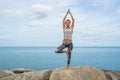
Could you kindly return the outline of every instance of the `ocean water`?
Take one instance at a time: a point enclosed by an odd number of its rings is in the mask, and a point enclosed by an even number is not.
[[[54,50],[57,49],[54,47],[0,47],[0,70],[7,70],[15,68],[30,68],[36,70],[53,69],[54,69],[61,67],[65,67],[66,65],[67,59],[65,54],[55,54]],[[114,70],[119,70],[120,72],[120,48],[118,47],[100,47],[94,47],[90,48],[88,47],[84,48],[80,47],[81,48],[77,47],[73,49],[72,54],[71,65],[72,67],[77,66],[91,66],[96,67],[101,69]]]

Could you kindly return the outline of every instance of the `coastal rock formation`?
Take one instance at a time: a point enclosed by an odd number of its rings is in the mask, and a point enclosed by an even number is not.
[[[51,72],[53,71],[51,70],[46,70],[44,71],[37,71],[27,72],[20,74],[14,74],[10,76],[5,77],[1,79],[0,80],[49,80]]]
[[[0,80],[5,77],[12,75],[12,74],[2,71],[0,71]]]
[[[8,71],[0,71],[0,80],[120,80],[120,72],[118,71],[102,70],[92,67],[88,66],[85,66],[81,67],[74,67],[69,69],[71,70],[66,70],[65,68],[61,68],[53,70],[46,70],[40,71],[36,71],[29,69],[20,69],[22,68],[15,69]]]
[[[105,75],[103,71],[95,68],[86,66],[86,67],[72,68],[70,70],[60,69],[53,71],[53,73],[51,75],[50,80],[107,80]]]
[[[120,80],[120,71],[112,71],[104,70],[106,78],[108,79],[106,80]]]
[[[22,73],[34,71],[30,69],[20,68],[15,68],[17,69],[13,69],[12,72],[17,74],[18,73]]]

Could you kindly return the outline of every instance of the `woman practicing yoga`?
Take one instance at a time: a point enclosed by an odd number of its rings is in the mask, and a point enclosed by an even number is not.
[[[72,37],[72,36],[74,25],[75,20],[74,19],[71,13],[70,9],[69,8],[63,20],[63,27],[64,35],[64,39],[62,45],[61,45],[57,48],[58,49],[54,51],[57,53],[66,53],[67,55],[68,61],[67,59],[67,64],[66,69],[69,69],[69,67],[71,59],[71,53],[73,48]],[[66,18],[69,13],[72,19],[72,23],[70,19],[66,19]],[[66,48],[67,46],[68,50],[64,50],[62,49]]]

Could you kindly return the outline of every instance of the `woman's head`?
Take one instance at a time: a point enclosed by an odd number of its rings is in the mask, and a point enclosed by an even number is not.
[[[70,27],[71,22],[70,19],[68,19],[65,21],[65,25],[68,27]]]

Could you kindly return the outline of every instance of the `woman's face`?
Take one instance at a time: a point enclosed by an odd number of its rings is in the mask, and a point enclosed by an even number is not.
[[[70,20],[66,20],[65,23],[66,26],[69,27],[70,27],[71,21]]]

